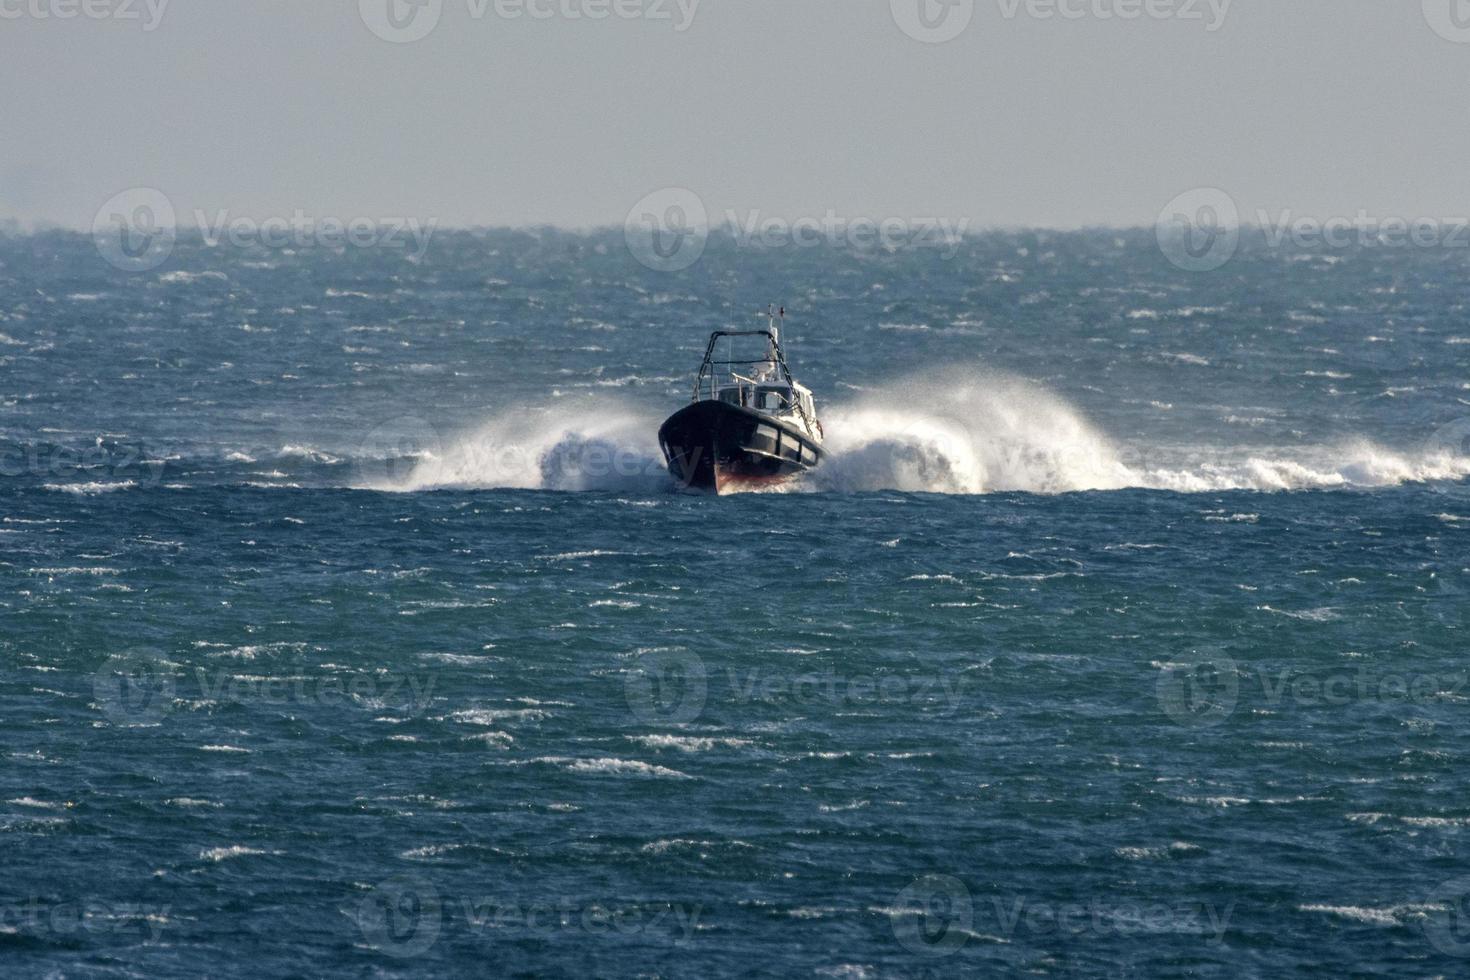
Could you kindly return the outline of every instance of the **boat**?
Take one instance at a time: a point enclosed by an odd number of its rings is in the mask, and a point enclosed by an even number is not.
[[[695,381],[692,402],[671,416],[659,429],[659,442],[671,473],[683,489],[717,493],[770,488],[789,482],[819,465],[824,457],[824,435],[810,390],[794,380],[780,340],[786,310],[766,311],[767,329],[715,331],[711,336]]]

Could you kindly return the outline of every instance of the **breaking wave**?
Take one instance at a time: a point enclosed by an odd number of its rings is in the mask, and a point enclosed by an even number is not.
[[[956,372],[944,378],[895,383],[846,403],[829,404],[822,412],[829,455],[823,465],[788,490],[826,492],[896,491],[965,494],[1000,492],[1057,493],[1138,488],[1188,492],[1376,487],[1470,477],[1470,455],[1461,444],[1394,452],[1362,438],[1334,445],[1276,450],[1192,447],[1186,453],[1159,447],[1119,446],[1064,399],[1036,384],[1007,376]],[[674,491],[654,437],[662,416],[612,399],[500,417],[447,441],[427,427],[406,441],[414,447],[360,483],[368,489],[409,492],[443,488],[499,488],[646,493]]]

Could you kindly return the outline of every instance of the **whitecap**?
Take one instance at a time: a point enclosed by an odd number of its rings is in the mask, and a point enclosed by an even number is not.
[[[399,856],[404,859],[415,860],[436,857],[469,847],[471,845],[456,843],[448,844],[426,845],[401,852]]]
[[[1114,853],[1128,860],[1147,860],[1181,856],[1187,854],[1202,853],[1204,849],[1198,845],[1183,841],[1175,841],[1165,846],[1143,847],[1134,846],[1116,848]]]
[[[215,862],[246,856],[269,855],[279,855],[284,852],[276,851],[270,851],[239,845],[230,845],[232,846],[211,848],[200,852],[200,859]]]
[[[1429,913],[1443,910],[1445,906],[1433,904],[1404,904],[1384,907],[1320,904],[1299,905],[1297,911],[1328,914],[1363,924],[1390,927],[1404,925],[1407,920],[1425,918]]]
[[[460,723],[491,727],[495,726],[506,720],[538,721],[549,717],[550,713],[542,710],[526,708],[516,709],[499,709],[481,708],[479,709],[467,709],[450,713],[449,719]]]
[[[49,483],[43,485],[45,490],[57,492],[63,492],[81,496],[93,496],[121,491],[134,488],[138,485],[136,481],[130,480],[106,482],[101,481],[80,483],[54,484]]]
[[[634,776],[640,777],[688,779],[693,778],[685,773],[669,768],[639,761],[608,757],[592,758],[540,757],[529,761],[533,763],[546,763],[559,765],[571,772],[605,775]]]
[[[740,748],[748,747],[752,744],[749,740],[737,738],[727,738],[679,736],[660,734],[637,736],[625,736],[630,740],[653,749],[672,749],[686,753],[705,752],[719,747]]]

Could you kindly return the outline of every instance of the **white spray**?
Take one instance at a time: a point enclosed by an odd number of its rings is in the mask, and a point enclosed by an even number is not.
[[[1364,440],[1305,449],[1194,448],[1186,455],[1156,447],[1119,447],[1062,398],[1040,386],[1004,374],[957,370],[876,388],[849,402],[829,403],[822,412],[828,456],[820,467],[788,489],[827,492],[897,491],[966,494],[1013,491],[1043,493],[1144,488],[1190,492],[1247,489],[1271,491],[1319,487],[1384,486],[1416,481],[1462,478],[1470,474],[1470,454],[1452,445],[1396,453]],[[405,478],[372,482],[371,489],[415,491],[446,487],[654,493],[674,490],[655,440],[662,415],[612,398],[503,415],[424,454]]]

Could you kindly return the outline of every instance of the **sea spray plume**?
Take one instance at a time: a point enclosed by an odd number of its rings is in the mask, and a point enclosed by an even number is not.
[[[1413,450],[1393,451],[1363,438],[1288,448],[1212,445],[1202,440],[1190,446],[1117,445],[1060,396],[1035,383],[992,370],[955,368],[875,387],[853,401],[833,403],[823,411],[828,456],[822,465],[790,489],[809,492],[1052,493],[1139,488],[1191,493],[1237,490],[1282,491],[1302,489],[1389,486],[1412,482],[1459,481],[1470,474],[1470,422],[1450,423]],[[581,402],[510,411],[458,436],[441,436],[430,425],[412,417],[384,423],[372,432],[359,451],[359,487],[408,492],[447,488],[507,488],[654,494],[677,489],[655,443],[658,415],[614,399],[594,396]]]
[[[1233,490],[1283,491],[1320,488],[1371,487],[1463,479],[1470,474],[1470,420],[1443,426],[1422,448],[1394,451],[1362,437],[1325,444],[1286,448],[1198,444],[1172,448],[1146,443],[1118,446],[1061,396],[1038,384],[999,372],[956,367],[878,387],[852,403],[836,404],[826,411],[829,459],[808,478],[808,489],[846,491],[890,490],[960,494],[1010,491],[1044,493],[1137,488],[1191,493]]]
[[[1138,476],[1120,460],[1114,445],[1066,401],[1038,385],[999,372],[956,368],[883,386],[854,403],[832,407],[827,413],[829,461],[811,476],[818,489],[970,493],[1017,491],[1048,493],[1119,488],[1136,484]]]
[[[445,440],[442,450],[421,461],[404,478],[377,483],[371,489],[410,492],[442,488],[482,489],[503,488],[567,491],[663,492],[673,485],[654,440],[656,421],[614,401],[576,407],[530,408],[500,415],[476,429]]]

